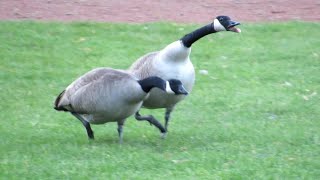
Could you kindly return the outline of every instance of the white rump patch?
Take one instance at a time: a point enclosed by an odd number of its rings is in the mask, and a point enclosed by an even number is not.
[[[214,29],[217,31],[226,31],[225,27],[220,23],[218,19],[214,19]]]
[[[169,94],[175,94],[173,90],[171,89],[170,84],[167,80],[166,82],[166,92]]]

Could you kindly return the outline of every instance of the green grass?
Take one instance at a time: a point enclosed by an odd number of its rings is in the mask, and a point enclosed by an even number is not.
[[[193,91],[186,100],[179,104],[173,113],[168,136],[165,140],[160,139],[159,131],[145,122],[138,122],[132,117],[127,120],[124,130],[124,143],[119,146],[115,122],[93,127],[97,139],[89,143],[84,129],[78,120],[66,113],[54,111],[52,107],[56,95],[78,76],[95,67],[106,66],[117,68],[127,68],[135,59],[148,52],[160,49],[199,26],[164,23],[156,23],[135,25],[95,23],[78,23],[0,22],[0,117],[1,121],[0,128],[0,179],[188,179],[317,179],[320,175],[320,40],[320,23],[291,22],[287,23],[250,24],[242,23],[242,34],[224,32],[207,36],[193,46],[191,57],[196,69],[196,84]],[[163,110],[142,110],[143,114],[152,113],[163,122]],[[199,70],[208,70],[208,75],[199,74]]]

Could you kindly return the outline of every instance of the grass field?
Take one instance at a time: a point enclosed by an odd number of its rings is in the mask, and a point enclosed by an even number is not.
[[[0,145],[0,179],[199,179],[316,179],[320,177],[320,40],[320,23],[291,22],[287,23],[251,24],[242,23],[242,34],[226,32],[209,35],[195,44],[192,50],[191,58],[196,70],[196,84],[193,91],[186,100],[179,104],[173,113],[168,136],[165,140],[160,139],[159,131],[145,122],[138,122],[132,117],[128,119],[124,128],[124,143],[119,145],[115,122],[93,127],[96,138],[93,142],[88,140],[84,129],[78,120],[66,113],[54,111],[52,107],[55,97],[71,82],[80,75],[96,67],[106,66],[125,69],[140,56],[148,52],[160,49],[199,26],[167,23],[158,23],[131,25],[126,24],[80,23],[0,22],[0,108],[1,130]],[[152,113],[163,122],[163,110],[142,110],[143,114]],[[207,76],[198,72],[207,69]]]

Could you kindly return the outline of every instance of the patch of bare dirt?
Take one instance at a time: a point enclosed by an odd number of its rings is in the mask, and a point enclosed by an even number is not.
[[[88,21],[111,22],[125,22],[136,23],[160,21],[165,21],[189,23],[205,23],[209,21],[214,17],[218,15],[227,15],[240,22],[246,21],[254,22],[298,20],[305,21],[320,21],[320,0],[257,0],[253,1],[243,0],[161,0],[157,1],[151,0],[0,0],[0,19],[5,20],[25,20],[62,21]]]

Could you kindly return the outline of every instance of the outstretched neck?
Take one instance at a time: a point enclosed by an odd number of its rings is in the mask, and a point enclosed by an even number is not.
[[[188,48],[191,47],[192,44],[201,38],[209,34],[217,32],[214,28],[213,25],[214,27],[213,23],[211,23],[196,30],[190,33],[185,35],[185,36],[181,38],[181,40],[184,46]]]
[[[155,76],[153,76],[140,80],[138,80],[138,82],[140,85],[142,89],[145,93],[149,93],[152,88],[157,87],[164,90],[165,88],[165,81],[160,78]]]

